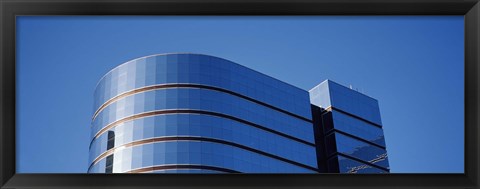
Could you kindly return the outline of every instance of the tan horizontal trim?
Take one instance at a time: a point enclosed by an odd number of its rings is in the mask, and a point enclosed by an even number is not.
[[[188,110],[185,109],[181,110],[161,110],[149,112],[142,113],[123,118],[112,123],[106,126],[97,132],[92,139],[90,143],[90,148],[94,140],[98,138],[102,134],[106,132],[110,129],[116,126],[125,122],[146,117],[167,114],[179,114],[183,113],[192,114],[202,114],[215,116],[230,119],[248,125],[270,132],[290,139],[299,142],[312,146],[315,146],[315,144],[289,135],[269,128],[260,125],[232,116],[220,113],[201,110]]]
[[[224,172],[229,173],[241,173],[241,172],[229,169],[213,166],[200,165],[184,164],[178,164],[174,165],[167,165],[151,166],[134,169],[123,173],[140,173],[151,172],[161,170],[184,169],[198,169],[211,170]]]
[[[315,171],[318,171],[317,168],[294,161],[275,155],[259,150],[246,146],[232,142],[219,139],[210,138],[194,136],[166,136],[164,137],[158,137],[145,139],[136,141],[119,146],[106,151],[100,155],[90,164],[89,169],[94,165],[106,157],[114,153],[116,149],[121,149],[141,145],[152,143],[160,142],[173,141],[204,141],[216,143],[223,144],[239,148],[256,153],[272,158],[292,164],[301,167]]]
[[[129,91],[122,93],[108,100],[101,105],[95,112],[92,118],[92,121],[98,116],[99,112],[106,108],[109,105],[117,101],[122,98],[139,93],[153,90],[158,89],[165,88],[169,88],[174,87],[175,84],[167,84],[165,85],[156,85],[139,88]]]
[[[270,108],[275,110],[297,118],[309,122],[312,120],[301,116],[279,108],[271,105],[249,97],[232,91],[217,87],[210,86],[206,85],[194,84],[158,84],[160,85],[155,85],[139,88],[129,91],[120,94],[108,100],[97,109],[94,114],[92,118],[92,123],[100,112],[104,109],[109,105],[125,97],[144,92],[149,91],[161,89],[172,88],[197,88],[213,90],[230,94],[253,102]]]

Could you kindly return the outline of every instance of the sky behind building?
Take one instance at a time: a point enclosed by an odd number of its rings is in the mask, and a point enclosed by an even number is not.
[[[207,54],[227,59],[258,71],[308,91],[327,78],[362,92],[378,100],[383,124],[391,173],[464,173],[464,16],[368,16],[224,17],[181,17],[167,16],[149,17],[69,16],[45,17],[23,16],[17,18],[17,171],[21,173],[45,172],[72,173],[86,173],[88,165],[89,126],[93,110],[93,91],[99,79],[112,68],[127,61],[147,55],[172,52],[187,52]]]

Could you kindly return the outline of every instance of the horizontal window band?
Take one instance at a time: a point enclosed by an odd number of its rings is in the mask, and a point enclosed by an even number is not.
[[[125,172],[123,173],[142,173],[155,171],[164,170],[186,169],[199,169],[208,170],[219,171],[227,173],[241,173],[241,172],[229,169],[218,167],[213,166],[197,165],[181,164],[177,164],[175,165],[166,165],[154,166],[139,168]]]
[[[125,122],[146,117],[167,114],[201,114],[215,116],[229,119],[251,126],[261,129],[268,132],[273,133],[292,140],[306,144],[311,146],[315,146],[315,144],[283,133],[263,126],[254,123],[238,118],[228,115],[215,112],[206,111],[202,110],[159,110],[155,111],[137,114],[123,118],[112,123],[106,126],[97,132],[91,141],[89,147],[90,149],[94,140],[98,138],[102,134],[106,132],[110,129]]]
[[[327,136],[335,132],[342,134],[348,137],[353,138],[366,143],[377,147],[382,149],[386,150],[386,147],[372,142],[362,138],[356,136],[339,130],[337,129],[331,129],[331,130],[327,132],[328,133],[324,135]]]
[[[266,156],[275,159],[282,161],[304,168],[318,172],[317,168],[306,165],[275,155],[255,149],[250,147],[235,143],[223,140],[218,139],[201,137],[193,136],[171,136],[169,137],[159,137],[139,140],[116,147],[106,151],[97,157],[90,165],[88,170],[90,170],[92,166],[99,162],[101,160],[110,155],[114,153],[116,149],[130,147],[147,144],[159,142],[174,141],[201,141],[210,142],[227,145],[235,147],[252,152]]]
[[[342,156],[346,158],[354,160],[361,163],[365,164],[369,166],[383,170],[389,172],[389,169],[382,167],[378,165],[376,165],[367,161],[354,157],[340,152],[335,152],[326,159],[329,160],[332,158],[336,156]],[[386,159],[387,156],[386,155],[382,158]]]
[[[264,106],[297,118],[309,122],[313,122],[309,119],[301,116],[279,108],[271,105],[249,97],[232,91],[217,87],[210,86],[206,85],[196,84],[162,84],[158,85],[155,85],[139,88],[129,91],[123,93],[112,98],[108,100],[98,108],[95,112],[92,118],[92,122],[97,117],[99,113],[109,105],[115,102],[124,97],[144,92],[153,90],[171,88],[196,88],[213,90],[230,94],[247,100]]]
[[[381,125],[370,121],[358,116],[347,112],[342,110],[335,107],[330,106],[326,108],[325,108],[323,112],[322,111],[322,115],[326,113],[333,111],[331,110],[337,111],[351,117],[358,119],[367,123],[374,126],[379,128],[383,128],[383,126]]]
[[[241,172],[229,169],[214,166],[196,165],[182,164],[179,164],[175,165],[165,165],[155,166],[140,168],[132,170],[125,172],[126,173],[138,173],[162,170],[182,169],[201,169],[208,170],[219,171],[227,173],[241,173]]]

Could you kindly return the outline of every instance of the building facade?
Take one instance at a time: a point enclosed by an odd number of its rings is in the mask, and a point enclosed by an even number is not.
[[[341,166],[359,166],[363,164],[373,167],[355,172],[388,172],[388,161],[373,162],[370,157],[377,156],[379,152],[369,149],[355,152],[334,142],[345,140],[340,135],[351,132],[340,128],[342,124],[333,124],[329,125],[334,131],[322,129],[325,125],[323,119],[332,109],[328,110],[326,104],[316,103],[320,97],[312,98],[313,93],[301,89],[235,63],[221,58],[205,55],[185,53],[177,53],[147,56],[127,62],[111,70],[98,82],[94,95],[94,113],[91,126],[91,137],[88,173],[294,173],[349,172]],[[358,115],[355,119],[372,121],[381,130],[380,115],[378,111]],[[377,144],[371,135],[345,135],[370,144]],[[355,110],[361,111],[361,107],[346,109],[339,105],[339,109],[354,112],[346,115],[357,115]],[[382,142],[378,142],[378,146],[385,148],[382,131]],[[336,107],[343,102],[335,102],[329,107]],[[314,89],[315,94],[324,92]],[[385,166],[385,169],[374,169]],[[350,158],[347,162],[343,158]]]
[[[317,144],[324,144],[322,145],[317,145],[317,151],[318,165],[324,172],[343,173],[389,173],[389,166],[381,120],[378,102],[377,100],[329,80],[326,80],[310,90],[310,100],[312,104],[313,119]]]

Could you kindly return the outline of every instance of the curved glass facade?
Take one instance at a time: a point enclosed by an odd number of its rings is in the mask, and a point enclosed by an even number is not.
[[[164,54],[139,58],[120,65],[109,72],[99,81],[94,94],[94,114],[92,118],[89,173],[316,173],[318,168],[310,105],[308,92],[227,60],[211,56],[196,54]]]

